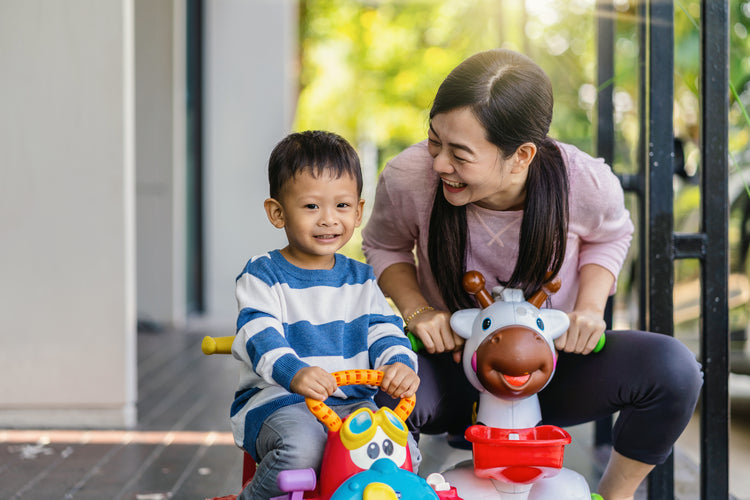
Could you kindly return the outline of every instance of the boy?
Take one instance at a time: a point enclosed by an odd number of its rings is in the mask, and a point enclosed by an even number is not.
[[[233,355],[244,362],[239,387],[230,413],[236,444],[248,451],[259,464],[254,477],[239,498],[265,499],[282,494],[275,483],[279,471],[312,467],[319,471],[327,430],[306,408],[303,397],[323,400],[343,418],[360,407],[376,408],[372,399],[377,389],[363,385],[338,388],[331,372],[347,369],[376,367],[384,372],[381,388],[395,398],[413,396],[420,381],[416,374],[416,359],[401,328],[401,320],[395,315],[378,288],[371,267],[336,253],[350,238],[361,222],[364,200],[360,199],[362,184],[360,165],[356,152],[343,138],[329,132],[311,131],[289,135],[276,146],[269,159],[270,198],[264,202],[267,217],[275,227],[285,229],[288,246],[251,259],[235,282],[239,311]]]

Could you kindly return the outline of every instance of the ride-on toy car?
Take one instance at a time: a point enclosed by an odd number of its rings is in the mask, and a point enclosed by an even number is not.
[[[319,480],[313,469],[283,471],[277,479],[280,490],[289,492],[273,500],[296,500],[304,498],[316,500],[394,500],[407,498],[417,500],[460,499],[447,487],[439,496],[428,482],[413,472],[411,456],[407,443],[408,430],[404,422],[414,407],[415,397],[403,398],[394,410],[381,407],[376,413],[365,407],[357,410],[343,420],[323,402],[305,398],[307,408],[328,428],[328,436],[323,456]],[[376,370],[348,370],[333,373],[338,386],[361,384],[379,386],[384,374]],[[206,337],[204,341],[203,350],[208,353],[225,352],[228,339]],[[214,500],[235,500],[236,495],[214,498]],[[250,481],[251,477],[243,477],[243,486]],[[245,462],[252,460],[246,453]],[[442,478],[437,478],[438,483],[442,483]]]

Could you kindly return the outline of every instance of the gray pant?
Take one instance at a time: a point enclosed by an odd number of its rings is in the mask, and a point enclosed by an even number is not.
[[[281,407],[272,413],[261,426],[255,445],[259,460],[254,478],[238,497],[245,500],[265,500],[285,493],[278,489],[276,481],[279,472],[285,470],[313,468],[319,476],[321,462],[327,436],[327,428],[309,411],[304,403]],[[366,407],[376,412],[377,406],[371,401],[360,402],[331,407],[342,419],[359,408]]]

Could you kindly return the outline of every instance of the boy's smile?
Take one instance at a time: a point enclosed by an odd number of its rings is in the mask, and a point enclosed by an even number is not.
[[[304,169],[285,185],[279,200],[269,198],[265,203],[267,215],[274,226],[285,229],[289,245],[280,251],[291,264],[308,269],[329,269],[333,267],[335,260],[334,254],[349,241],[354,231],[361,223],[364,201],[359,198],[357,183],[353,177],[345,174],[337,178],[325,170],[316,176],[311,169]]]

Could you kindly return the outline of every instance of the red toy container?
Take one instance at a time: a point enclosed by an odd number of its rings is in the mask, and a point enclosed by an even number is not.
[[[479,476],[520,483],[529,483],[543,476],[553,476],[563,465],[564,447],[572,441],[568,432],[558,427],[549,425],[523,429],[510,429],[496,428],[479,425],[475,425],[466,429],[465,438],[473,443],[473,450],[475,473]]]

